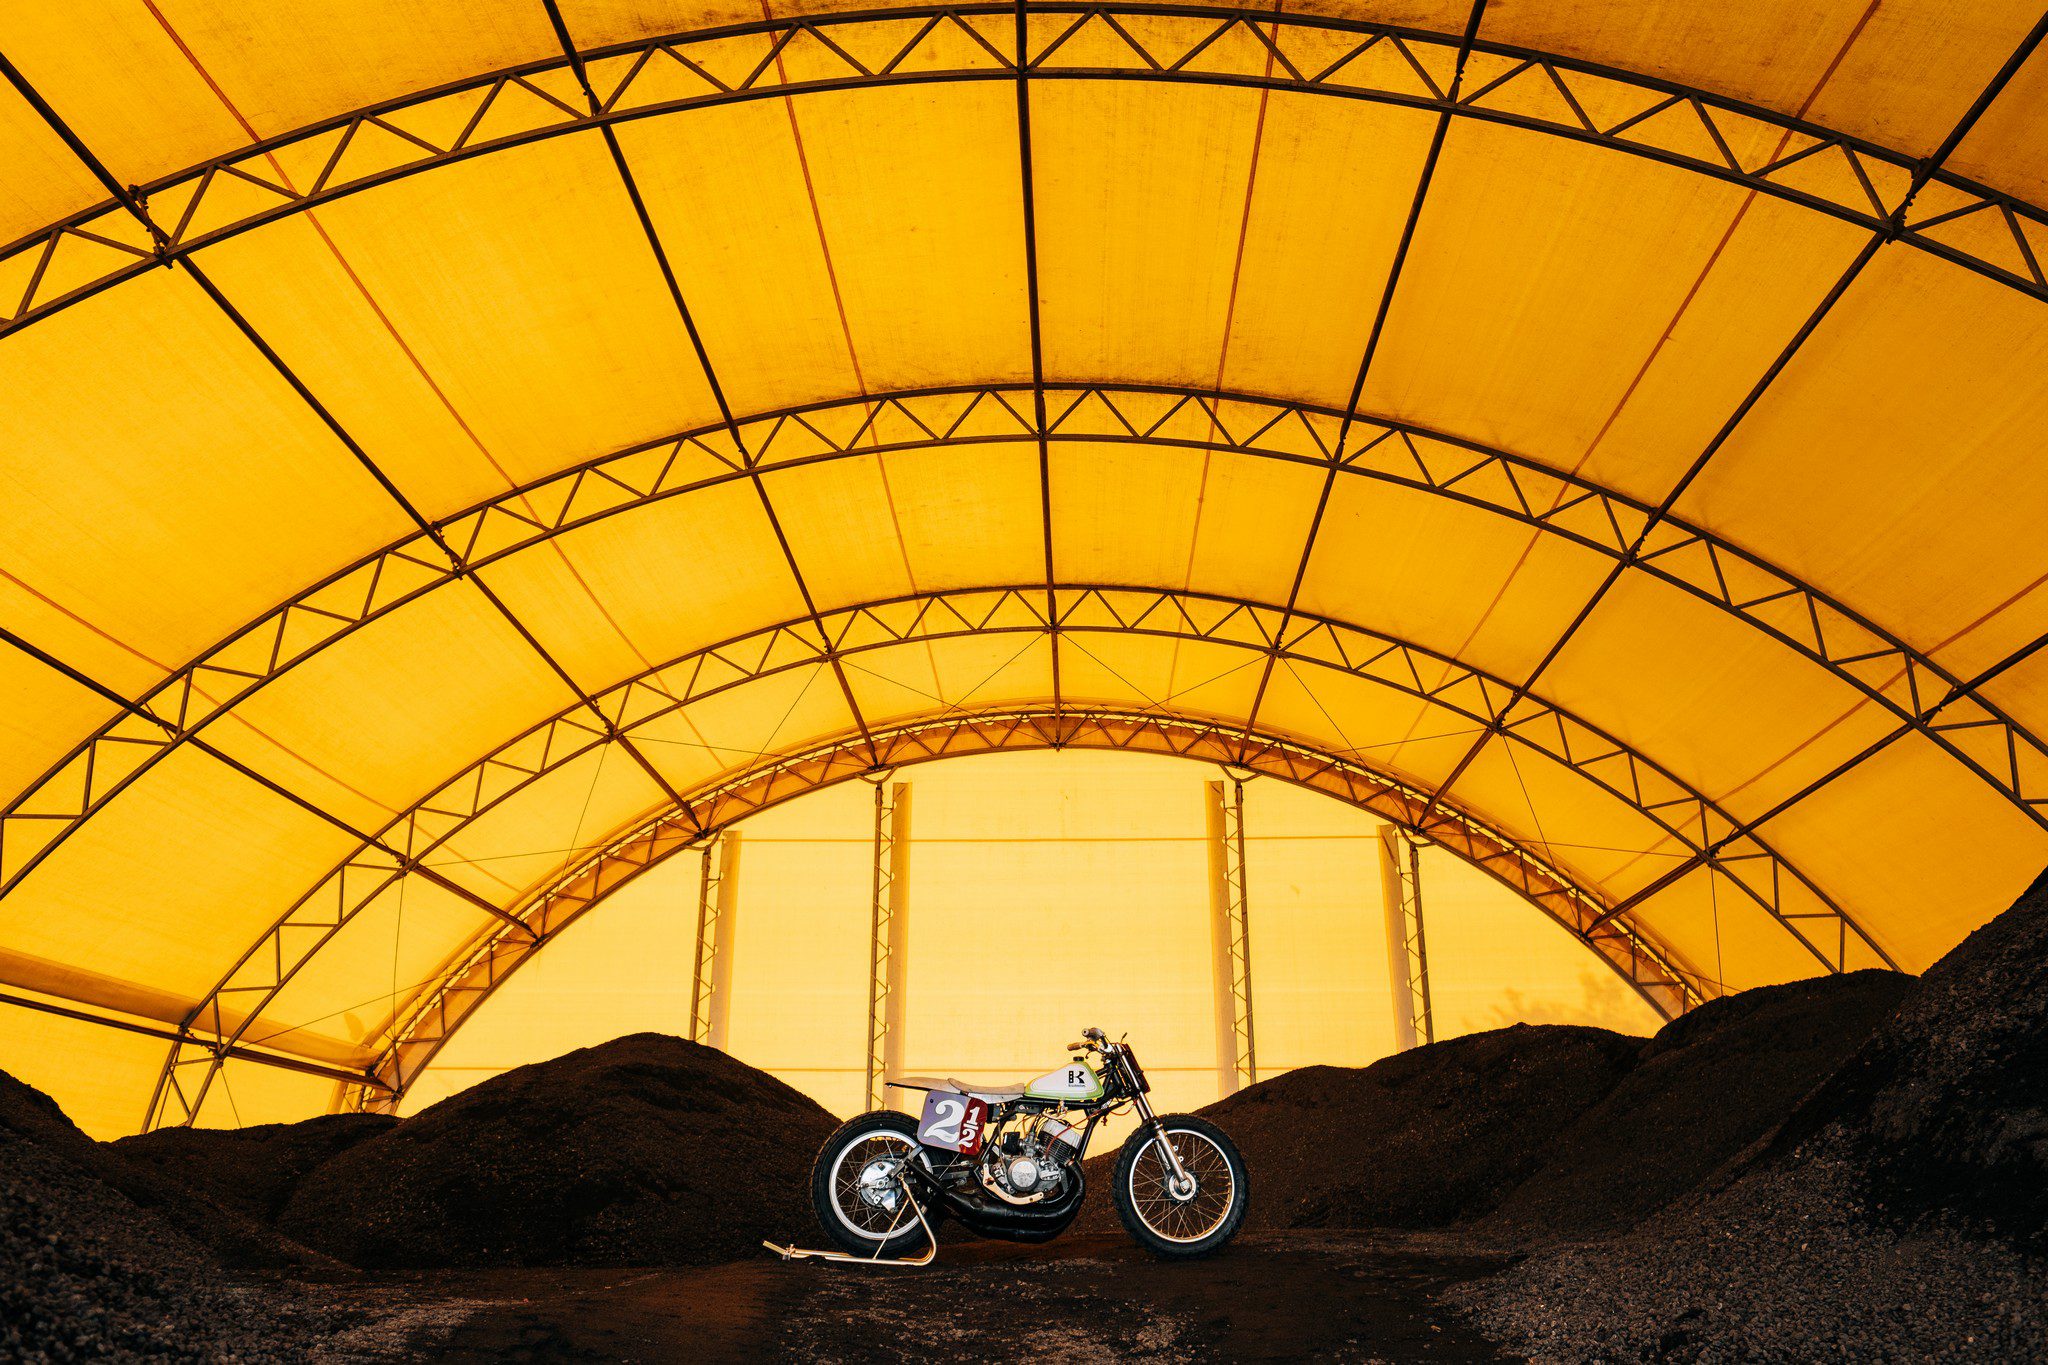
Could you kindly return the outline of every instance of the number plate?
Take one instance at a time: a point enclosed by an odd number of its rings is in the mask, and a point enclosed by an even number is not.
[[[948,1091],[928,1091],[917,1133],[920,1144],[972,1156],[980,1152],[983,1141],[987,1110],[986,1103],[980,1099]]]

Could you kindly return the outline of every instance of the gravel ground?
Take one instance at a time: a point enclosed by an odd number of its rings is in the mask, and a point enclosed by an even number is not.
[[[1484,1330],[1542,1360],[2048,1360],[2048,908],[2048,875],[2014,904],[1934,965],[1846,1062],[1710,1189],[1683,1201],[1623,1238],[1541,1252],[1498,1277],[1457,1291]]]
[[[1796,1171],[1772,1170],[1746,1178],[1703,1207],[1677,1208],[1627,1237],[1543,1252],[1490,1279],[1454,1287],[1449,1294],[1491,1338],[1537,1361],[1693,1361],[1930,1360],[2035,1361],[2048,1359],[2048,1266],[1998,1244],[1930,1225],[1905,1234],[1870,1222],[1850,1170],[1816,1161]]]
[[[257,1361],[302,1359],[304,1344],[363,1321],[363,1311],[333,1299],[271,1284],[230,1284],[212,1252],[49,1147],[12,1133],[0,1137],[0,1359],[32,1362],[94,1359]]]

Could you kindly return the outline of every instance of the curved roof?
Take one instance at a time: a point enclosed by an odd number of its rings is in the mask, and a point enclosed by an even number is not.
[[[623,875],[768,801],[883,764],[986,748],[1078,744],[1187,753],[1273,771],[1417,826],[1529,894],[1671,1011],[1722,990],[1863,965],[1925,966],[2048,863],[2048,601],[2039,529],[2048,513],[2048,27],[2039,0],[1508,4],[790,4],[145,0],[128,6],[18,5],[0,18],[0,977],[10,999],[197,1040],[170,1058],[241,1055],[396,1083],[476,988]],[[407,916],[406,989],[364,1012],[388,979],[392,915]]]

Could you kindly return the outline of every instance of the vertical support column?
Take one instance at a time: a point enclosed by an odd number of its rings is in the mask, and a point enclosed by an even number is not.
[[[1382,825],[1379,830],[1382,891],[1396,1050],[1403,1051],[1434,1041],[1419,872],[1420,845],[1406,831],[1395,825]]]
[[[1257,1081],[1253,1016],[1248,891],[1246,876],[1243,805],[1244,781],[1233,775],[1229,781],[1208,782],[1207,837],[1209,856],[1212,954],[1219,1091],[1224,1097]]]
[[[908,881],[910,790],[907,783],[875,782],[869,974],[868,1042],[866,1064],[866,1105],[869,1111],[888,1107],[883,1080],[903,1070],[908,917]]]
[[[692,980],[690,1037],[694,1041],[725,1050],[728,1042],[733,937],[736,924],[740,833],[728,830],[705,846],[702,854],[695,961]]]

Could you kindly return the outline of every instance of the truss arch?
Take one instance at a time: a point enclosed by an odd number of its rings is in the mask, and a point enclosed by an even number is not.
[[[457,841],[472,824],[543,780],[614,741],[752,682],[820,664],[828,647],[857,667],[859,654],[909,644],[987,635],[1137,635],[1228,646],[1353,678],[1437,707],[1482,729],[1500,709],[1513,684],[1418,645],[1349,623],[1211,594],[1093,585],[1055,584],[1053,619],[1036,585],[992,587],[913,596],[827,612],[824,648],[795,619],[660,665],[595,698],[616,732],[593,725],[580,704],[515,737],[446,781],[341,861],[254,943],[184,1022],[193,1037],[207,1040],[199,1054],[175,1047],[164,1077],[169,1087],[181,1056],[224,1056],[320,951],[410,871]],[[1652,759],[1584,719],[1533,695],[1512,712],[1501,739],[1563,767],[1638,814],[1677,849],[1713,868],[1738,893],[1785,929],[1825,972],[1871,963],[1896,966],[1880,944],[1819,886],[1754,832],[1724,847],[1715,843],[1739,823],[1726,810]],[[164,1122],[163,1104],[176,1095],[197,1109],[208,1087],[162,1089],[150,1121]],[[698,819],[699,838],[717,832],[712,819],[685,807],[669,820]],[[1531,849],[1555,862],[1539,841]]]
[[[1020,64],[1007,24],[1016,6],[982,3],[823,14],[672,33],[533,62],[336,116],[135,188],[154,225],[147,233],[120,203],[96,205],[0,250],[0,277],[29,280],[20,298],[0,301],[0,336],[133,277],[313,206],[449,164],[595,127],[765,98],[880,86],[1016,80],[1133,80],[1282,90],[1418,108],[1598,145],[1732,183],[1886,235],[2037,298],[2048,298],[2038,243],[2048,243],[2048,211],[1942,169],[1924,207],[1907,212],[1918,158],[1754,105],[1648,76],[1483,39],[1472,44],[1469,78],[1456,90],[1447,77],[1458,36],[1334,17],[1202,6],[1057,0],[1031,5],[1030,52]],[[568,91],[572,64],[590,76],[593,109]]]
[[[348,1089],[348,1106],[388,1111],[475,1008],[568,924],[636,877],[697,843],[700,815],[719,825],[872,771],[878,761],[892,768],[978,753],[1055,748],[1116,750],[1227,762],[1344,800],[1417,831],[1517,891],[1585,943],[1668,1018],[1699,1002],[1713,988],[1689,965],[1640,931],[1599,915],[1597,895],[1447,802],[1431,807],[1428,796],[1361,765],[1267,736],[1244,743],[1240,730],[1179,717],[1077,708],[1054,715],[1044,708],[970,712],[876,729],[872,741],[852,735],[798,752],[692,795],[693,815],[679,821],[672,811],[639,823],[566,871],[527,910],[532,935],[486,937],[417,1005],[367,1070],[368,1083]]]
[[[820,404],[742,419],[738,446],[724,423],[683,433],[575,466],[453,515],[328,577],[189,663],[141,698],[141,715],[121,714],[84,740],[0,812],[0,898],[17,886],[69,837],[150,770],[264,687],[373,621],[523,550],[605,519],[770,472],[963,443],[1037,443],[1032,385],[950,386]],[[1360,417],[1341,457],[1335,439],[1344,417],[1334,410],[1250,395],[1136,386],[1047,384],[1046,442],[1124,443],[1240,454],[1398,486],[1502,517],[1607,556],[1738,619],[1848,684],[1903,725],[1925,736],[2042,827],[2048,829],[2048,743],[1975,693],[1954,672],[1845,604],[1706,529],[1667,515],[1640,553],[1631,547],[1656,510],[1631,496],[1517,455],[1402,422]],[[436,551],[434,537],[457,550],[455,567]]]

